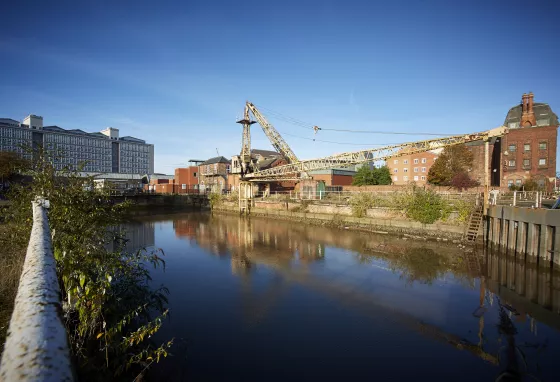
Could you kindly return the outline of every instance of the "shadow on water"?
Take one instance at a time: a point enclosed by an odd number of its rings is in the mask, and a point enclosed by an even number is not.
[[[416,242],[393,236],[353,232],[260,219],[244,219],[234,216],[213,216],[209,214],[188,214],[163,223],[162,227],[173,229],[175,240],[186,241],[198,256],[213,256],[220,259],[221,268],[227,260],[229,276],[223,276],[216,286],[200,281],[207,288],[215,288],[230,299],[226,305],[214,306],[211,298],[203,303],[206,311],[224,314],[230,331],[223,333],[235,341],[246,341],[248,345],[223,345],[223,350],[213,348],[203,356],[197,354],[206,338],[190,334],[188,325],[185,335],[194,337],[186,359],[180,348],[176,354],[177,361],[170,360],[152,370],[150,376],[155,379],[184,380],[223,380],[227,369],[228,380],[259,380],[256,376],[278,365],[265,363],[250,371],[235,363],[238,358],[255,354],[248,344],[265,347],[282,363],[282,352],[274,346],[285,346],[284,339],[277,338],[278,331],[289,337],[295,329],[279,318],[289,316],[301,297],[294,295],[294,288],[302,295],[309,293],[314,296],[304,313],[312,318],[324,298],[329,302],[328,313],[343,312],[360,317],[359,324],[380,331],[396,327],[402,337],[387,339],[388,344],[419,336],[410,349],[400,349],[401,363],[415,365],[419,376],[444,376],[447,371],[456,380],[549,380],[553,377],[560,339],[560,313],[559,275],[549,269],[542,269],[509,255],[480,248],[470,252],[464,252],[454,246],[436,242]],[[437,348],[451,363],[424,370],[415,357],[430,348],[433,341],[453,352]],[[189,278],[180,282],[182,294],[176,303],[188,305],[197,299]],[[378,376],[386,374],[394,378],[409,378],[406,370],[384,367],[382,363],[374,367]],[[292,360],[293,365],[281,375],[287,378],[294,373],[317,371],[312,364],[304,366]],[[347,333],[347,318],[329,318],[323,325],[332,325],[332,330]],[[210,371],[207,356],[220,357],[227,351],[237,352],[220,359],[222,371]],[[326,355],[342,367],[357,367],[347,360],[348,353]],[[305,317],[300,317],[301,325],[310,332],[308,342],[321,342],[304,323]],[[267,335],[254,338],[249,333],[257,328]],[[340,338],[350,348],[359,341]],[[381,356],[380,350],[370,350],[371,359]],[[304,350],[292,348],[293,353],[306,358]],[[468,354],[479,360],[476,364],[462,354]],[[390,355],[384,339],[378,343]],[[174,330],[182,332],[183,326],[175,326]],[[146,222],[149,231],[155,222]],[[262,380],[282,380],[279,376]],[[466,371],[454,375],[464,366]],[[165,243],[156,243],[165,250]],[[322,380],[329,378],[326,370]],[[222,284],[232,286],[226,290]]]

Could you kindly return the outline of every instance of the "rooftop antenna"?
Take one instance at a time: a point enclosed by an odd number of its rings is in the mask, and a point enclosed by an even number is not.
[[[220,156],[218,149],[217,147],[216,149],[217,155]]]

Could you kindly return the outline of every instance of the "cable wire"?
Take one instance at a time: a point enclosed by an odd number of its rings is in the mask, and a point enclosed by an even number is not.
[[[297,138],[317,142],[318,142],[334,144],[347,145],[368,146],[389,146],[393,145],[402,144],[403,143],[358,143],[344,142],[340,142],[330,141],[312,138],[303,137],[296,135],[278,131],[283,135],[289,136]]]
[[[435,136],[445,136],[462,135],[460,134],[444,134],[440,133],[418,132],[403,132],[381,131],[349,129],[321,128],[317,126],[317,130],[322,131],[345,132],[350,133],[373,134],[400,135],[412,135]],[[266,110],[268,115],[270,115],[274,118],[279,119],[284,121],[307,129],[316,130],[316,126],[307,122],[285,115],[281,113],[265,107],[254,104],[260,109]]]

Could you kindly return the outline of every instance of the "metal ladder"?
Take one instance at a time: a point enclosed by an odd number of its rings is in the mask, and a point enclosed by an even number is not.
[[[463,237],[463,241],[469,243],[475,243],[478,237],[483,218],[483,203],[479,203],[475,207],[470,216],[468,225],[467,230]]]

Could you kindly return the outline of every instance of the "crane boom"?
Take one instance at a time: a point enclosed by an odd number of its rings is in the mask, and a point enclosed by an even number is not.
[[[267,136],[273,146],[279,153],[283,155],[290,164],[298,162],[298,159],[291,149],[281,136],[276,130],[264,117],[255,106],[255,105],[247,101],[246,106],[251,112],[253,114]]]
[[[364,150],[333,155],[325,158],[306,160],[293,162],[289,164],[255,172],[247,175],[248,180],[257,181],[292,180],[300,179],[300,174],[315,170],[329,169],[335,167],[341,167],[387,159],[392,157],[396,157],[414,154],[454,145],[483,140],[487,140],[493,137],[502,136],[505,132],[505,127],[502,126],[483,132],[465,135],[460,135],[389,146],[380,148]]]

